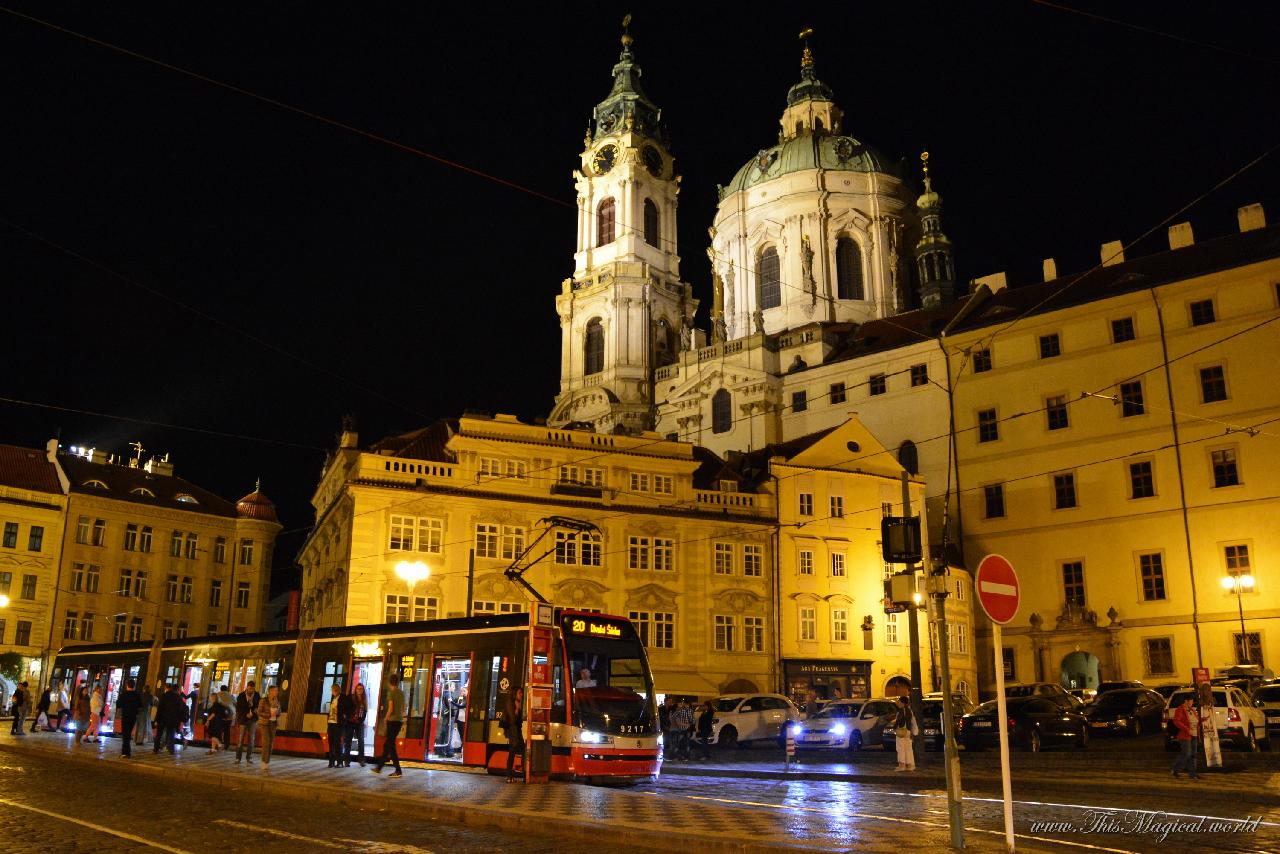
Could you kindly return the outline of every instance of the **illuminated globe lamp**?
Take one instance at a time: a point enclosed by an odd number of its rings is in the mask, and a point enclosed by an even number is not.
[[[411,592],[417,583],[429,577],[430,571],[429,567],[422,561],[400,561],[395,568],[396,575],[407,583]]]
[[[0,594],[0,608],[8,607],[10,603],[10,598],[6,595]]]

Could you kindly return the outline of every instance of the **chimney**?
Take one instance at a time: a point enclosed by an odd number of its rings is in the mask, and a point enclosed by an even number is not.
[[[1007,277],[1005,272],[1000,272],[974,279],[971,283],[971,291],[975,290],[979,286],[985,285],[993,294],[998,292],[1007,288]]]
[[[1195,241],[1192,227],[1190,222],[1181,222],[1168,227],[1168,237],[1170,249],[1174,250],[1193,245]]]
[[[1042,261],[1043,275],[1043,281],[1048,282],[1057,278],[1058,274],[1055,259],[1049,258]]]
[[[1125,260],[1123,244],[1121,241],[1113,241],[1102,244],[1100,254],[1102,266],[1108,266],[1123,263]]]
[[[1263,228],[1267,225],[1264,209],[1260,203],[1255,203],[1238,208],[1237,214],[1240,233]]]
[[[164,458],[153,456],[148,460],[143,469],[149,473],[161,476],[172,476],[174,472],[174,466],[168,459],[167,453]]]
[[[358,448],[359,441],[359,437],[357,432],[353,430],[342,430],[339,445],[340,449],[354,449]]]
[[[56,462],[59,443],[57,439],[50,439],[46,444],[46,457],[51,462]]]

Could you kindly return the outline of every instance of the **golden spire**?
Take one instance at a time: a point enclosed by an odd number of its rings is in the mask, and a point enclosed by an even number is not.
[[[632,16],[631,13],[627,13],[623,19],[622,24],[624,32],[621,38],[621,42],[625,48],[629,48],[634,40],[629,31],[629,27],[632,20]]]
[[[809,39],[813,34],[813,28],[806,28],[799,34],[798,38],[804,41],[804,48],[801,61],[801,66],[802,70],[812,68],[814,64],[813,56],[809,44]]]
[[[923,171],[925,188],[926,192],[931,191],[931,182],[929,172],[929,152],[923,151],[920,156]]]

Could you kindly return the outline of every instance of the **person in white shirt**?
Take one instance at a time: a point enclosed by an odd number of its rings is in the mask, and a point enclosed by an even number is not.
[[[592,688],[597,687],[597,681],[591,678],[592,674],[590,668],[582,668],[580,672],[580,677],[575,684],[575,689]]]

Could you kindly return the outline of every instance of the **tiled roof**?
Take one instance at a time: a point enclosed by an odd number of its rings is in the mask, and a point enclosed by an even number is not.
[[[179,477],[150,473],[143,469],[111,464],[95,463],[74,455],[60,455],[59,460],[70,479],[72,493],[94,495],[143,505],[236,518],[236,508],[233,503]],[[85,485],[93,481],[105,483],[107,488]],[[195,501],[178,500],[183,495],[188,496]]]
[[[458,421],[450,419],[442,419],[429,426],[401,434],[384,438],[370,446],[370,452],[396,457],[451,463],[456,462],[455,456],[446,447],[449,438],[458,431]]]
[[[45,451],[9,445],[0,445],[0,483],[20,489],[58,494],[63,492],[55,465],[47,459]]]

